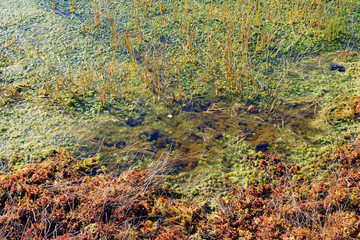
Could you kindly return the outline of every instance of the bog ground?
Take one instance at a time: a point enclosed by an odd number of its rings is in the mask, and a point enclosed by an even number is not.
[[[311,0],[287,1],[190,1],[150,1],[146,0],[130,1],[60,1],[2,0],[0,6],[0,182],[0,237],[10,239],[77,239],[352,239],[360,237],[359,216],[359,87],[360,67],[359,56],[360,2],[353,0],[333,1]]]

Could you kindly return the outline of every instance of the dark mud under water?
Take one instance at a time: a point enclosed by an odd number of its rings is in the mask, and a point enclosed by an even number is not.
[[[226,146],[224,142],[224,136],[230,135],[235,137],[237,142],[244,141],[250,142],[255,152],[272,153],[287,155],[290,143],[279,139],[285,129],[290,138],[307,141],[308,136],[320,134],[321,130],[309,124],[317,112],[318,105],[316,101],[312,102],[294,103],[269,111],[250,104],[243,108],[229,109],[224,102],[200,98],[185,106],[178,114],[163,116],[150,116],[140,113],[138,117],[116,122],[112,121],[106,122],[93,128],[80,142],[77,153],[78,156],[92,156],[100,154],[104,163],[111,168],[121,170],[136,165],[148,158],[159,158],[166,150],[174,153],[173,172],[190,171],[197,167],[200,160],[211,164],[211,160],[219,154]],[[117,159],[126,156],[129,161],[117,161]]]

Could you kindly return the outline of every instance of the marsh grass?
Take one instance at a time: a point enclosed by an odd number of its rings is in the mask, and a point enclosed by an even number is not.
[[[268,109],[273,110],[286,91],[292,80],[284,78],[287,68],[312,52],[326,51],[327,45],[333,45],[334,49],[348,49],[359,41],[355,31],[357,24],[354,20],[358,3],[352,0],[340,1],[307,0],[299,1],[251,1],[243,0],[226,2],[210,1],[148,1],[144,0],[132,1],[100,1],[94,0],[86,3],[81,1],[57,4],[74,15],[80,12],[79,16],[82,20],[81,28],[99,51],[98,57],[89,56],[92,60],[87,62],[86,71],[96,71],[100,73],[93,77],[81,77],[71,83],[85,93],[91,89],[96,91],[100,104],[103,108],[117,95],[113,89],[120,89],[122,97],[133,98],[139,94],[144,94],[143,88],[151,90],[146,94],[153,93],[159,101],[177,101],[194,95],[209,94],[216,96],[237,95],[244,99],[268,98]],[[80,76],[89,76],[90,72],[84,72],[84,67],[72,69]],[[121,71],[126,72],[125,76],[119,78],[117,73]]]
[[[21,4],[31,11],[15,10],[7,13],[0,21],[0,27],[4,34],[0,66],[1,104],[21,109],[26,104],[67,112],[71,117],[93,119],[103,114],[110,114],[126,124],[145,113],[147,119],[144,124],[154,124],[169,115],[175,116],[185,111],[198,111],[192,107],[198,104],[203,112],[213,104],[227,103],[222,108],[234,115],[239,114],[239,109],[252,106],[264,112],[281,112],[288,102],[317,100],[327,116],[326,108],[337,105],[336,101],[325,103],[321,100],[333,99],[336,94],[342,103],[355,91],[350,79],[329,73],[326,68],[336,58],[342,63],[351,60],[357,53],[358,34],[356,30],[359,22],[357,13],[358,5],[357,1],[249,1],[142,1],[47,1],[43,0],[30,6],[25,0]],[[323,60],[321,56],[339,50],[339,55]],[[264,122],[269,120],[258,115]],[[55,111],[49,115],[59,114]]]

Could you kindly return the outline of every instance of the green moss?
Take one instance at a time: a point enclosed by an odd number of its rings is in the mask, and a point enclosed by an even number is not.
[[[260,163],[270,154],[277,154],[287,162],[314,169],[294,176],[298,179],[311,179],[339,166],[330,158],[316,166],[323,156],[330,156],[334,149],[352,141],[359,131],[358,116],[350,106],[358,92],[360,71],[358,62],[359,24],[358,1],[324,2],[302,1],[300,7],[290,1],[252,1],[216,2],[202,1],[193,2],[169,1],[162,2],[162,13],[157,1],[134,5],[132,1],[38,1],[5,1],[0,8],[3,16],[0,20],[0,68],[0,157],[20,166],[38,160],[44,150],[65,148],[80,156],[90,157],[74,166],[78,171],[91,171],[101,163],[107,164],[110,169],[122,171],[131,167],[145,168],[168,151],[175,164],[170,174],[187,173],[169,181],[182,193],[198,196],[206,189],[222,192],[230,184],[249,184],[270,183],[274,167],[268,167],[265,173]],[[329,66],[334,63],[344,66],[347,72],[330,71]],[[343,133],[355,133],[348,139],[342,139]],[[94,162],[90,155],[103,156]],[[247,157],[254,158],[251,163],[244,161]],[[259,150],[262,143],[267,149]]]
[[[94,169],[98,168],[100,164],[99,159],[95,158],[89,158],[80,161],[75,164],[74,165],[72,168],[75,172],[80,171],[78,172],[83,172],[90,173],[94,171]]]

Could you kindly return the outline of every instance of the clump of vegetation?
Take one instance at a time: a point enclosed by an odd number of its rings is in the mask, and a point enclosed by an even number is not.
[[[213,189],[203,189],[199,197],[192,199],[175,191],[173,186],[168,184],[164,177],[170,163],[168,157],[145,171],[125,171],[118,177],[108,174],[89,176],[78,168],[79,163],[67,153],[62,152],[50,157],[40,164],[29,165],[18,171],[2,175],[0,179],[0,217],[1,238],[21,239],[25,236],[30,239],[97,239],[101,238],[114,239],[128,238],[137,239],[249,239],[289,238],[306,239],[313,238],[352,239],[360,237],[359,212],[359,201],[358,197],[360,189],[359,161],[360,151],[350,147],[338,150],[331,160],[338,163],[339,167],[327,171],[316,179],[306,178],[307,172],[298,166],[286,164],[282,159],[271,156],[263,156],[258,163],[259,168],[271,175],[271,179],[263,182],[252,181],[246,189],[240,184],[235,184],[228,180],[227,195],[221,195],[216,184]],[[256,161],[249,157],[247,161]],[[300,180],[299,175],[306,176]],[[277,184],[268,184],[275,181]]]
[[[44,4],[62,12],[72,13],[74,20],[81,19],[80,31],[85,35],[92,46],[85,46],[86,55],[79,59],[77,68],[65,71],[51,58],[49,69],[55,76],[56,85],[49,86],[48,92],[53,92],[52,97],[61,100],[66,94],[75,97],[86,95],[91,91],[95,91],[101,107],[109,106],[112,100],[137,96],[144,93],[144,89],[149,89],[162,101],[171,101],[178,102],[195,95],[206,95],[221,96],[235,94],[246,98],[255,99],[259,97],[269,97],[269,108],[274,108],[288,90],[292,80],[287,74],[290,68],[305,56],[319,52],[339,50],[351,51],[359,37],[354,30],[357,26],[356,1],[318,1],[308,0],[299,2],[277,1],[233,1],[229,2],[207,1],[155,1],[121,2],[109,0],[105,1],[95,1],[87,2],[68,3],[60,1],[51,2],[43,1]],[[96,57],[88,54],[89,49],[97,50]],[[80,52],[75,45],[70,54]]]
[[[100,174],[93,177],[86,175],[89,169],[78,168],[91,160],[78,162],[67,153],[60,152],[54,156],[50,157],[40,164],[29,165],[19,171],[1,175],[1,201],[0,205],[1,217],[0,223],[2,238],[20,239],[24,236],[29,239],[34,238],[46,239],[53,238],[64,239],[69,237],[96,238],[106,236],[112,239],[134,235],[131,229],[148,218],[154,206],[154,197],[161,199],[161,194],[170,194],[160,186],[162,171],[167,169],[161,169],[161,165],[152,170],[141,172],[124,172],[118,177]],[[122,227],[118,228],[121,222]],[[93,158],[92,162],[97,162]]]

